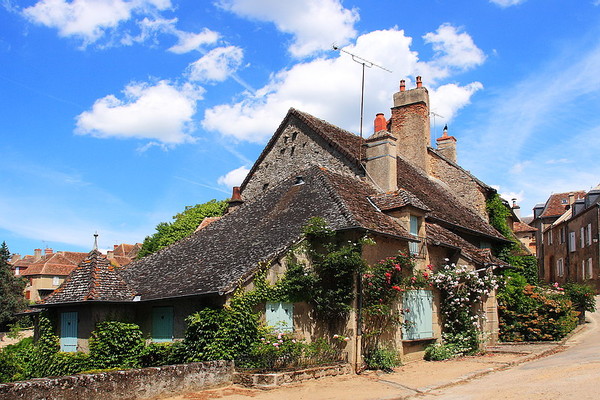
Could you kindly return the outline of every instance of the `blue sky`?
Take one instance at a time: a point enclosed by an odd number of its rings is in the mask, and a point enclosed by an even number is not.
[[[381,111],[389,118],[392,96],[402,78],[412,87],[418,74],[430,91],[432,110],[438,115],[432,123],[432,137],[438,137],[445,122],[458,141],[458,162],[508,198],[518,197],[524,215],[554,192],[588,189],[600,183],[600,163],[596,162],[600,144],[600,0],[528,0],[388,0],[374,1],[298,0],[291,2],[271,0],[42,0],[0,0],[0,240],[5,240],[13,253],[32,254],[34,247],[88,251],[97,230],[100,248],[111,248],[113,244],[141,242],[160,221],[167,221],[186,206],[230,196],[232,185],[239,183],[291,106],[353,131],[359,131],[360,67],[346,55],[331,50],[332,43],[394,71],[390,73],[374,68],[366,70],[365,134],[371,134],[374,114]]]

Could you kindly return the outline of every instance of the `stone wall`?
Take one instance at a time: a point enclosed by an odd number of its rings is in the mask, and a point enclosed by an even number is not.
[[[197,363],[120,371],[115,371],[96,374],[85,374],[53,378],[44,378],[6,384],[0,384],[0,399],[7,400],[19,399],[36,400],[140,400],[201,389],[233,382],[234,366],[233,361],[212,361],[214,362]]]
[[[459,200],[463,206],[473,209],[482,216],[485,221],[489,221],[486,210],[486,195],[485,190],[477,181],[474,177],[461,168],[449,162],[433,151],[429,151],[429,159],[431,175],[445,183]]]
[[[251,178],[243,189],[242,196],[244,201],[251,200],[272,187],[282,180],[299,173],[312,165],[319,165],[337,173],[357,175],[361,173],[356,166],[344,161],[346,158],[322,138],[314,133],[302,122],[294,118],[279,136],[273,146],[262,160],[260,160]],[[361,150],[357,148],[356,153]]]

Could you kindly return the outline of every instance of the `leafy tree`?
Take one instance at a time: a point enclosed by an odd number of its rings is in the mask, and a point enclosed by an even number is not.
[[[218,201],[214,199],[206,203],[186,207],[184,211],[178,214],[173,217],[174,221],[170,223],[168,222],[161,222],[156,227],[156,232],[152,235],[146,237],[138,254],[138,258],[142,258],[192,234],[205,217],[209,217],[222,216],[227,209],[228,204],[226,200]]]
[[[21,311],[26,308],[26,300],[24,299],[23,292],[25,285],[25,281],[21,278],[14,276],[9,264],[10,256],[10,251],[4,241],[0,247],[0,331],[5,331],[8,324],[15,320],[14,313]]]

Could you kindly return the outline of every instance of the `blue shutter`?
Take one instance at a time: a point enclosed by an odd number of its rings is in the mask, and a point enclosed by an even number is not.
[[[432,316],[433,302],[433,296],[431,291],[423,290],[412,290],[405,292],[403,297],[404,321],[405,321],[402,330],[404,340],[411,340],[429,338],[433,337],[433,320]]]
[[[66,352],[77,352],[77,342],[78,320],[78,312],[62,312],[61,315],[60,346],[61,351]]]
[[[416,237],[418,237],[418,217],[413,215],[410,215],[410,234]],[[413,242],[409,242],[409,250],[411,255],[418,255],[419,253],[419,243]]]
[[[272,326],[276,329],[282,331],[293,331],[293,303],[287,303],[267,302],[265,312],[266,322],[268,326]]]
[[[168,342],[173,340],[173,307],[154,307],[152,310],[152,342]]]

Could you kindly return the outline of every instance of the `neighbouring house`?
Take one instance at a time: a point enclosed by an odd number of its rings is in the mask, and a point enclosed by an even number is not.
[[[185,317],[203,307],[224,305],[238,288],[252,288],[254,276],[262,266],[268,265],[268,278],[273,282],[285,272],[287,265],[286,255],[302,240],[302,229],[312,217],[320,217],[334,230],[353,241],[368,234],[377,244],[363,247],[362,256],[369,265],[401,251],[414,255],[418,269],[425,271],[428,265],[440,267],[447,263],[465,264],[479,271],[501,263],[491,255],[491,246],[510,242],[488,223],[485,201],[496,192],[459,166],[456,159],[456,139],[445,130],[435,149],[430,146],[429,95],[418,76],[416,88],[407,91],[403,80],[394,98],[390,119],[379,113],[375,118],[373,135],[365,139],[299,110],[291,108],[239,188],[234,188],[228,214],[200,226],[192,235],[120,269],[115,268],[94,249],[56,291],[37,306],[46,309],[58,321],[57,330],[64,350],[86,350],[88,338],[95,324],[109,316],[136,322],[148,337],[156,342],[183,338]],[[404,332],[399,329],[392,339],[404,358],[421,355],[425,345],[441,337],[440,295],[431,290],[415,290],[404,298],[411,301],[412,318],[419,323]],[[311,340],[327,330],[313,319],[311,307],[307,303],[277,304],[263,304],[265,321],[270,325],[281,322]],[[350,361],[357,366],[361,363],[362,338],[357,303],[345,323],[345,334],[350,337],[346,347]],[[485,330],[491,341],[497,338],[498,324],[496,302],[492,294],[484,304],[487,319]]]
[[[524,254],[536,255],[536,235],[537,229],[529,225],[528,222],[531,222],[531,217],[527,218],[521,218],[520,207],[517,203],[517,199],[513,197],[511,208],[512,214],[509,220],[509,225],[515,236],[521,243]]]
[[[23,277],[28,280],[24,292],[25,298],[32,302],[37,302],[45,298],[62,284],[65,279],[77,266],[81,262],[87,257],[88,253],[84,252],[55,251],[47,247],[42,253],[42,249],[34,249],[34,255],[27,255],[23,257],[19,255],[14,255],[11,260],[11,264],[15,274]],[[139,243],[134,245],[126,244],[114,245],[114,249],[107,252],[108,259],[114,266],[121,267],[131,262],[136,256],[141,246]]]
[[[550,224],[544,227],[542,240],[538,245],[538,254],[543,267],[543,280],[550,283],[557,282],[561,284],[568,282],[589,283],[594,286],[596,291],[600,293],[600,263],[599,227],[600,223],[600,185],[586,193],[580,192],[561,194],[567,201],[566,208],[562,215]]]

